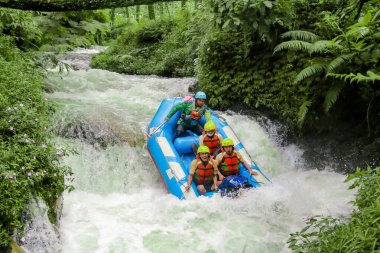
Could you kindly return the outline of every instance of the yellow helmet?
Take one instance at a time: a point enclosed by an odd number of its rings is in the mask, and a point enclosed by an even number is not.
[[[203,145],[201,145],[197,150],[197,154],[202,153],[210,153],[209,148],[207,146]]]
[[[222,143],[222,147],[230,146],[234,146],[233,140],[229,138],[227,138],[223,140]]]
[[[213,121],[209,120],[211,121],[207,121],[204,126],[204,130],[206,131],[209,131],[216,130],[216,126]]]

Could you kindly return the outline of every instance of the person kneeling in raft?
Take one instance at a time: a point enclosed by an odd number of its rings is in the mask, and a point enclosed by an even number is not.
[[[222,141],[222,152],[216,157],[214,161],[220,169],[220,172],[218,169],[219,179],[218,185],[220,185],[225,177],[233,175],[239,176],[240,162],[241,162],[251,175],[255,175],[255,176],[259,175],[257,171],[252,170],[242,156],[238,151],[234,150],[234,144],[232,139],[227,138]]]
[[[190,189],[193,178],[197,188],[199,194],[204,195],[208,191],[215,191],[218,189],[217,184],[217,168],[215,162],[211,161],[211,157],[210,152],[208,147],[203,145],[198,148],[197,152],[197,156],[195,160],[193,160],[190,166],[190,171],[187,182],[186,191]]]

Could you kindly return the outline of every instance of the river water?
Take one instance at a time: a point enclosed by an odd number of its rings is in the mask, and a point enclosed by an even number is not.
[[[335,167],[313,168],[303,160],[303,150],[292,144],[285,144],[279,130],[280,126],[267,119],[259,120],[235,113],[220,113],[225,117],[260,168],[271,179],[272,184],[245,192],[237,199],[216,197],[182,201],[167,193],[147,152],[144,131],[163,98],[188,95],[188,86],[196,81],[191,78],[171,79],[147,76],[130,76],[80,66],[82,58],[84,66],[93,51],[80,50],[65,59],[70,63],[80,64],[73,71],[59,75],[53,71],[46,80],[52,92],[45,95],[58,105],[55,115],[55,127],[58,144],[76,152],[64,159],[64,163],[72,167],[75,190],[64,194],[63,209],[59,227],[56,233],[46,220],[46,212],[35,216],[32,228],[29,232],[30,238],[23,247],[29,252],[62,252],[66,253],[109,252],[163,252],[219,252],[290,252],[286,245],[289,234],[298,230],[305,225],[303,217],[316,214],[347,215],[353,208],[348,202],[353,199],[353,192],[347,190],[348,185],[343,183],[345,176],[334,172]]]

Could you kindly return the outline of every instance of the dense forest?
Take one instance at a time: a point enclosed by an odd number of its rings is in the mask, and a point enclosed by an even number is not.
[[[149,5],[123,5],[106,5],[99,0],[96,8],[85,4],[74,8],[103,10],[71,10],[70,1],[62,1],[61,9],[29,4],[23,1],[0,1],[0,5],[19,9],[0,8],[0,204],[0,248],[8,248],[10,241],[23,242],[23,229],[29,221],[27,209],[32,198],[43,198],[49,206],[51,222],[55,221],[54,205],[62,192],[73,188],[63,180],[70,177],[70,169],[60,164],[60,159],[69,151],[58,149],[52,141],[53,131],[50,120],[55,105],[44,99],[45,86],[44,77],[49,67],[56,66],[62,69],[68,66],[58,60],[56,55],[80,47],[105,44],[109,48],[93,58],[92,67],[129,74],[175,77],[197,77],[197,88],[205,91],[209,97],[208,104],[215,109],[226,110],[238,104],[247,108],[270,112],[286,124],[297,134],[310,132],[327,133],[343,122],[358,130],[376,152],[380,151],[380,6],[378,0],[274,0],[210,0],[177,2],[141,2]],[[289,247],[297,252],[377,252],[380,248],[380,229],[378,220],[380,216],[380,168],[358,170],[347,177],[358,191],[355,203],[356,208],[347,220],[330,217],[311,217],[303,230],[289,236]]]

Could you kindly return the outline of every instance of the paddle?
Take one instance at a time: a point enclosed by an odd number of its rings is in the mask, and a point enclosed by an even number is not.
[[[212,114],[216,115],[217,117],[226,122],[227,120],[223,117],[214,111],[212,111],[210,110]]]
[[[149,134],[150,133],[146,133],[147,137],[150,138],[151,138],[151,136],[157,132],[159,131],[157,130],[159,130],[164,126],[167,121],[166,120],[163,122],[157,127],[156,128],[153,132]]]

